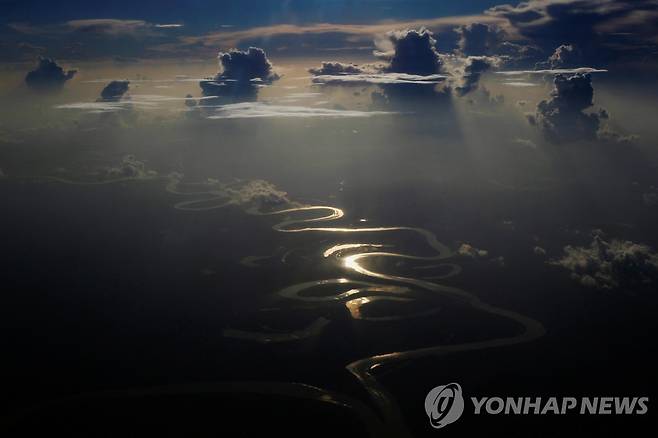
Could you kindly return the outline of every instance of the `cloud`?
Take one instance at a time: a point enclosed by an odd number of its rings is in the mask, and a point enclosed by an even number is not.
[[[170,29],[173,28],[180,28],[184,26],[183,24],[175,23],[170,23],[166,24],[155,24],[155,27],[158,28]]]
[[[231,200],[231,202],[251,211],[260,212],[276,207],[296,205],[297,204],[290,200],[287,193],[278,189],[274,184],[264,180],[251,180],[241,185],[236,185],[226,187],[222,192]]]
[[[206,50],[214,50],[218,47],[226,48],[244,46],[245,42],[262,45],[268,44],[268,48],[273,49],[277,46],[281,46],[281,41],[293,41],[295,46],[299,46],[308,41],[317,42],[330,42],[334,48],[338,41],[340,48],[359,47],[371,42],[373,38],[383,35],[392,28],[406,29],[425,27],[435,32],[452,32],[454,27],[471,23],[475,21],[486,23],[505,23],[505,19],[492,16],[477,15],[475,16],[457,16],[398,21],[386,21],[374,23],[347,24],[327,23],[318,23],[301,25],[289,24],[278,24],[235,30],[230,28],[197,36],[182,36],[178,38],[176,43],[161,45],[158,49],[168,53],[187,53],[191,50],[201,51]]]
[[[479,56],[467,57],[440,54],[436,48],[436,42],[431,31],[422,28],[418,30],[410,29],[386,32],[385,38],[375,41],[379,50],[374,53],[386,63],[380,64],[355,65],[336,62],[324,62],[320,68],[315,68],[308,70],[315,76],[311,79],[315,84],[330,85],[363,85],[374,84],[382,86],[383,94],[373,94],[373,103],[387,105],[392,100],[403,101],[412,98],[444,98],[449,92],[449,86],[438,92],[435,85],[446,82],[454,85],[458,95],[462,96],[477,88],[482,73],[499,64],[499,58]]]
[[[361,118],[389,114],[393,114],[389,112],[329,109],[314,107],[279,105],[273,105],[260,102],[244,102],[232,104],[222,105],[214,108],[214,112],[206,118],[213,119],[239,119],[262,118]]]
[[[515,138],[514,140],[513,138],[513,143],[518,145],[524,147],[532,149],[536,149],[537,147],[536,143],[529,139],[521,138]]]
[[[105,102],[100,100],[96,102],[78,102],[66,104],[63,104],[55,106],[56,109],[81,110],[92,114],[96,114],[126,110],[130,109],[130,106],[128,102]]]
[[[533,44],[508,41],[503,41],[497,46],[494,54],[500,57],[504,62],[505,66],[513,68],[527,68],[534,65],[545,57],[545,52],[539,47]]]
[[[188,211],[204,211],[227,207],[233,205],[238,206],[251,214],[264,214],[268,212],[301,206],[301,204],[291,200],[286,192],[280,190],[273,184],[267,181],[258,179],[254,180],[237,180],[227,183],[222,183],[218,180],[209,178],[206,182],[193,183],[196,187],[203,186],[207,187],[207,191],[197,191],[190,193],[178,190],[185,176],[177,172],[173,172],[168,175],[167,191],[174,194],[199,196],[199,198],[181,202],[175,205],[177,209]],[[211,195],[210,199],[203,195]]]
[[[455,89],[458,95],[463,96],[476,89],[482,74],[494,67],[498,66],[500,64],[500,60],[494,57],[476,56],[471,56],[465,59],[463,69],[459,70],[458,69],[460,78],[457,86]]]
[[[550,99],[541,101],[537,106],[536,117],[536,122],[548,139],[553,142],[566,141],[589,140],[595,139],[600,126],[600,119],[597,114],[591,113],[587,114],[582,111],[593,105],[593,88],[591,84],[591,76],[587,75],[577,74],[572,76],[556,75],[554,79],[554,87]]]
[[[206,96],[230,97],[237,101],[246,100],[256,100],[258,86],[262,84],[268,84],[280,77],[273,70],[273,66],[262,49],[250,46],[246,51],[235,49],[225,52],[220,52],[218,56],[221,71],[211,80],[204,80],[200,82],[200,86]]]
[[[592,243],[587,247],[566,246],[562,257],[556,260],[551,260],[549,264],[561,267],[571,272],[571,277],[584,286],[599,289],[618,289],[642,287],[653,283],[658,277],[658,255],[649,246],[628,241],[614,239],[606,241],[600,233],[595,233]]]
[[[31,88],[36,89],[41,89],[58,88],[64,85],[64,83],[73,78],[77,72],[77,70],[70,70],[66,72],[51,58],[39,57],[39,60],[37,68],[26,75],[25,80],[26,84]]]
[[[157,176],[157,172],[147,169],[144,162],[136,159],[134,155],[125,155],[117,167],[110,167],[105,170],[106,176],[110,178],[152,178]]]
[[[312,78],[312,82],[316,84],[327,85],[362,85],[373,84],[378,85],[405,84],[428,85],[435,85],[445,81],[448,76],[440,74],[429,75],[425,76],[400,73],[383,73],[340,74],[336,75],[319,75]]]
[[[390,64],[386,69],[391,72],[402,73],[417,75],[429,75],[436,74],[441,72],[441,59],[436,48],[436,42],[431,31],[423,28],[418,30],[412,29],[397,31],[391,31],[386,34],[386,39],[378,43],[379,48],[384,49],[377,52],[379,57],[389,60]]]
[[[619,143],[628,143],[634,141],[634,136],[624,136],[611,130],[607,125],[602,128],[602,123],[610,117],[605,109],[600,109],[595,112],[584,112],[593,106],[594,91],[590,74],[577,74],[569,76],[559,74],[554,77],[554,86],[550,99],[541,101],[537,106],[536,114],[528,118],[531,124],[539,126],[547,139],[552,142],[588,140],[601,140]]]
[[[41,28],[41,32],[60,33],[76,33],[93,34],[111,36],[153,36],[160,35],[157,30],[179,29],[183,27],[183,24],[173,23],[157,24],[142,20],[130,19],[121,19],[104,18],[100,19],[87,19],[71,20],[59,25],[49,27]],[[25,24],[17,28],[24,33],[36,32],[32,27]]]
[[[604,73],[609,71],[605,69],[599,69],[588,67],[580,67],[576,68],[561,68],[549,69],[527,70],[520,70],[498,71],[494,73],[508,76],[531,75],[557,75],[580,74]]]
[[[218,57],[221,66],[223,70],[216,79],[228,79],[246,82],[256,78],[266,82],[276,79],[277,77],[273,72],[271,63],[262,49],[254,47],[250,47],[245,51],[235,49],[227,52],[220,53]]]
[[[140,20],[103,19],[83,19],[69,21],[64,24],[64,27],[71,31],[86,33],[91,33],[111,35],[132,34],[150,29],[154,26],[146,21]]]
[[[551,69],[557,69],[574,68],[582,64],[582,56],[579,50],[574,45],[568,44],[564,44],[557,47],[552,55],[544,62],[536,64],[538,69],[546,68]]]
[[[463,242],[457,250],[457,254],[464,257],[472,258],[476,259],[477,258],[483,258],[488,256],[488,251],[476,248],[469,244]]]
[[[459,36],[458,45],[458,51],[463,55],[474,55],[478,56],[498,54],[498,47],[502,42],[505,33],[497,26],[493,24],[479,23],[469,23],[471,24],[459,26],[456,31]]]
[[[652,0],[529,0],[513,6],[508,4],[496,6],[485,12],[488,16],[507,19],[508,23],[505,29],[537,44],[546,50],[551,50],[561,45],[575,45],[582,50],[583,59],[589,63],[597,63],[606,64],[617,59],[649,53],[655,51],[658,32],[658,3]],[[622,35],[625,31],[632,35]]]
[[[47,47],[49,54],[62,58],[69,59],[111,58],[116,57],[136,58],[153,57],[151,47],[175,42],[182,32],[182,25],[168,24],[157,24],[137,19],[93,18],[74,20],[51,24],[9,23],[2,34],[2,41],[25,42],[34,45]],[[14,50],[0,50],[0,58],[20,59],[21,55]],[[179,56],[178,52],[170,56]],[[160,51],[159,56],[166,55]]]
[[[129,89],[130,81],[115,81],[110,82],[101,92],[100,100],[106,102],[118,102],[124,95]]]
[[[142,94],[133,94],[126,98],[116,95],[107,99],[100,97],[94,102],[75,102],[56,105],[55,109],[80,110],[93,114],[109,112],[115,112],[134,109],[135,107],[146,110],[155,110],[167,107],[168,104],[182,102],[189,107],[197,102],[191,95],[184,97],[177,97],[160,95]],[[198,103],[215,101],[215,97],[200,97]],[[120,92],[124,89],[111,91],[107,95],[109,96],[113,93]],[[129,82],[127,81],[115,81],[118,82]]]
[[[531,82],[521,81],[506,81],[502,82],[502,85],[520,88],[527,87],[534,87],[539,85],[539,84]]]
[[[362,68],[354,64],[350,64],[339,62],[322,62],[321,67],[317,68],[312,68],[308,70],[311,74],[316,75],[332,75],[359,74],[365,72]]]
[[[312,80],[315,84],[330,85],[365,85],[369,84],[388,85],[411,85],[432,86],[428,91],[433,91],[433,86],[446,80],[447,76],[441,74],[442,63],[440,55],[435,48],[436,42],[431,31],[423,28],[417,30],[410,29],[386,32],[385,36],[375,42],[379,50],[375,52],[376,56],[385,61],[385,63],[360,65],[337,62],[323,62],[321,67],[308,69],[314,76]]]

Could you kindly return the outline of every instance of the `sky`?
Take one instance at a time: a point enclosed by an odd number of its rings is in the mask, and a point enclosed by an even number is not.
[[[282,1],[278,0],[222,1],[192,0],[183,2],[167,0],[163,1],[146,0],[137,3],[123,0],[99,4],[83,0],[60,2],[33,0],[24,1],[2,0],[0,4],[3,8],[2,22],[32,22],[36,24],[51,24],[57,22],[79,19],[98,18],[139,19],[154,22],[183,22],[200,31],[214,28],[218,22],[242,26],[260,26],[270,24],[289,23],[336,22],[344,23],[355,22],[363,23],[404,18],[429,18],[440,16],[473,14],[495,5],[495,1],[483,0],[456,2],[439,2],[428,0],[310,0]]]
[[[3,37],[0,58],[9,61],[28,60],[40,53],[64,59],[105,59],[117,57],[188,59],[206,57],[213,52],[255,45],[274,52],[272,56],[307,56],[318,50],[362,53],[372,50],[372,39],[389,29],[426,26],[436,34],[439,47],[453,50],[457,41],[454,31],[457,26],[474,22],[493,23],[506,32],[506,38],[539,48],[548,55],[561,44],[577,44],[585,57],[607,63],[620,61],[654,63],[656,38],[654,22],[658,14],[655,3],[648,0],[633,1],[617,0],[535,0],[525,3],[512,2],[505,4],[489,1],[443,2],[416,0],[351,0],[218,2],[196,0],[187,2],[109,2],[100,5],[91,2],[1,1],[0,6],[3,10],[0,33]]]

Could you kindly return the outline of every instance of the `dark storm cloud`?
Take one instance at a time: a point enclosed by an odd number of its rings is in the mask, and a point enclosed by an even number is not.
[[[259,79],[266,82],[271,81],[277,78],[272,69],[273,66],[262,49],[254,47],[250,47],[245,51],[237,50],[233,50],[224,53],[220,53],[218,58],[223,70],[216,79],[228,79],[243,82],[249,81],[253,79]]]
[[[129,89],[130,81],[112,81],[101,91],[101,95],[99,100],[105,102],[116,102],[120,100]]]
[[[458,45],[459,52],[464,55],[486,55],[497,54],[499,45],[501,44],[505,35],[503,31],[497,26],[493,24],[479,23],[472,23],[464,26],[460,26],[455,30],[459,36]]]
[[[389,72],[403,73],[415,75],[428,75],[440,73],[441,69],[441,59],[436,48],[436,42],[431,31],[422,28],[418,30],[411,29],[399,31],[391,31],[386,34],[386,39],[389,43],[388,50],[378,52],[378,56],[389,60],[390,64],[387,69]]]
[[[549,262],[550,264],[564,268],[571,272],[572,278],[584,286],[599,289],[616,289],[645,287],[658,279],[658,254],[649,246],[628,241],[613,239],[604,240],[606,237],[596,232],[590,245],[585,247],[566,246],[561,258]]]
[[[583,111],[593,106],[594,93],[590,74],[576,74],[572,76],[556,75],[554,79],[554,88],[551,94],[551,98],[540,102],[537,107],[536,116],[528,120],[541,128],[547,139],[554,142],[565,141],[592,140],[596,138],[600,125],[600,116],[595,113],[584,113]]]
[[[528,121],[541,129],[547,139],[552,142],[588,140],[599,140],[617,143],[629,143],[635,140],[635,136],[626,136],[612,130],[603,123],[609,119],[609,114],[605,109],[591,110],[593,106],[594,91],[590,74],[582,74],[578,73],[570,76],[559,74],[554,77],[554,86],[550,99],[541,101],[537,106],[536,114],[528,116]]]
[[[655,51],[658,32],[658,3],[652,0],[531,0],[514,6],[507,4],[497,6],[485,11],[488,15],[499,18],[506,18],[509,22],[509,30],[540,46],[545,50],[551,50],[562,45],[574,45],[582,50],[583,60],[589,63],[608,63],[624,57],[634,57]]]
[[[47,89],[58,88],[64,85],[65,82],[73,78],[77,72],[76,70],[70,70],[65,72],[53,59],[43,57],[39,57],[38,65],[36,69],[28,73],[25,78],[25,82],[30,88],[37,89]]]
[[[221,69],[219,73],[211,80],[201,81],[200,85],[205,95],[223,97],[229,97],[236,100],[252,100],[256,98],[259,85],[267,84],[279,78],[273,70],[273,66],[262,48],[250,47],[245,51],[236,49],[226,52],[220,52],[218,57]]]

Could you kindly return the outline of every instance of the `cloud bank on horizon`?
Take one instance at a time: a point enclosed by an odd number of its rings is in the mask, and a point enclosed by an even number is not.
[[[86,59],[131,56],[143,58],[204,58],[220,50],[227,51],[233,48],[260,47],[271,53],[316,55],[318,51],[366,54],[374,49],[373,38],[395,44],[405,44],[411,40],[391,41],[393,29],[427,29],[433,32],[433,46],[465,56],[500,56],[506,58],[510,65],[530,67],[539,62],[551,69],[574,65],[604,67],[612,63],[654,62],[658,43],[658,3],[649,0],[531,0],[513,5],[482,1],[480,11],[474,10],[475,5],[449,8],[452,14],[446,14],[447,7],[422,8],[415,1],[405,2],[408,13],[382,21],[374,2],[363,2],[358,20],[325,11],[317,4],[318,13],[298,3],[288,6],[285,14],[272,13],[268,21],[250,19],[246,16],[228,26],[215,23],[211,31],[192,16],[186,21],[144,10],[139,18],[125,18],[126,10],[114,17],[79,16],[72,7],[69,20],[33,23],[16,13],[7,15],[7,21],[1,30],[3,42],[0,48],[0,59],[31,59],[37,46],[51,56],[68,59]],[[432,70],[431,54],[415,54],[416,72],[423,73]],[[408,65],[409,60],[396,59],[390,64],[394,72],[399,61]],[[396,8],[397,2],[385,2]],[[29,0],[22,8],[29,10]]]

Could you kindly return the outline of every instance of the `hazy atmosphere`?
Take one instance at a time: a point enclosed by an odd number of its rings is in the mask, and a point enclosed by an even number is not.
[[[115,1],[101,4],[85,1],[0,0],[0,172],[2,269],[0,434],[11,438],[60,432],[68,436],[349,436],[633,436],[658,429],[655,416],[658,290],[658,84],[658,3],[651,0],[531,0],[526,2],[398,0]],[[500,397],[501,411],[485,399]],[[539,400],[536,412],[524,399]]]

